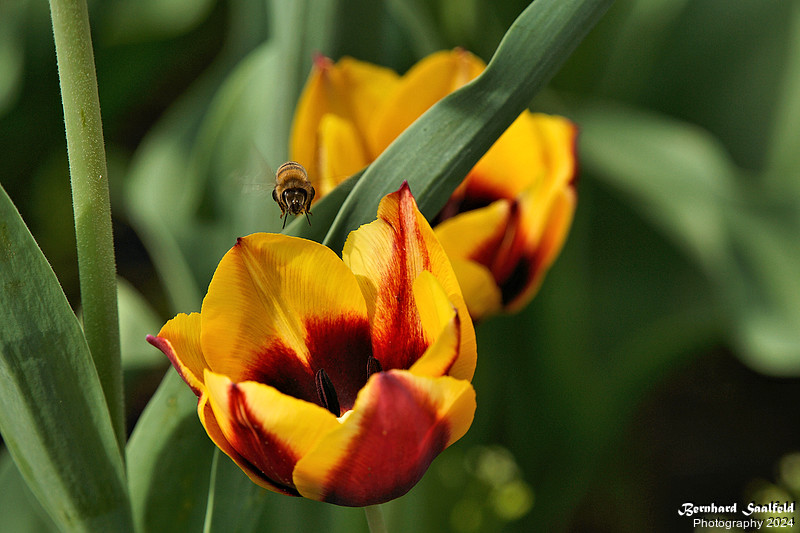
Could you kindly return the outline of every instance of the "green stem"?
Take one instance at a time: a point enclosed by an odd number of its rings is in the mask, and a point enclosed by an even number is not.
[[[364,507],[365,512],[369,529],[371,533],[388,533],[385,523],[382,509],[380,505],[373,505],[371,506]]]
[[[124,412],[114,254],[110,210],[109,190],[97,85],[86,0],[50,0],[50,4],[64,113],[74,212],[84,331],[104,393],[120,450],[124,450]]]

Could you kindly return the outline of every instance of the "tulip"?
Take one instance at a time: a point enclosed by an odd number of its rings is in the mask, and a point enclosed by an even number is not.
[[[437,217],[435,230],[454,267],[472,318],[479,319],[501,311],[516,312],[532,299],[566,239],[576,204],[574,181],[576,172],[575,147],[577,128],[565,118],[524,111],[474,167]],[[316,58],[313,69],[296,109],[290,146],[292,158],[305,166],[320,198],[346,178],[370,163],[408,126],[438,100],[477,77],[486,66],[479,58],[461,49],[435,53],[416,64],[402,77],[388,69],[346,57],[335,63],[324,57]]]
[[[351,233],[339,258],[332,250],[315,242],[278,234],[255,234],[241,238],[222,259],[210,283],[200,313],[180,314],[147,340],[162,351],[198,397],[198,415],[210,438],[257,484],[272,491],[347,506],[369,506],[403,496],[420,479],[434,458],[468,431],[476,406],[471,380],[477,362],[474,329],[452,267],[430,226],[420,213],[407,185],[382,199],[376,220]]]

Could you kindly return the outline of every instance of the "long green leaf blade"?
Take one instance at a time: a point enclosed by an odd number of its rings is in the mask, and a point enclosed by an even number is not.
[[[586,34],[614,0],[538,0],[530,5],[518,18],[506,34],[486,70],[471,83],[438,102],[396,139],[366,171],[347,199],[325,239],[325,244],[335,250],[340,250],[348,233],[374,218],[380,198],[397,189],[404,180],[408,182],[423,213],[429,218],[435,216],[455,189],[478,160],[526,107],[534,96],[554,74]]]
[[[132,523],[122,461],[100,382],[79,324],[66,299],[53,272],[6,193],[0,189],[0,349],[0,433],[27,483],[56,523],[65,531],[132,531]]]

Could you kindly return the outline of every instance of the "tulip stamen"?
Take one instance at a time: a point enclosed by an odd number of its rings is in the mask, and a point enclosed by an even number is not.
[[[382,372],[383,370],[382,366],[379,360],[374,357],[370,355],[367,362],[367,379],[369,379],[373,374],[378,372]]]
[[[327,372],[323,369],[319,369],[315,375],[315,383],[317,392],[321,405],[333,414],[338,417],[340,416],[340,406],[337,394],[333,384]]]

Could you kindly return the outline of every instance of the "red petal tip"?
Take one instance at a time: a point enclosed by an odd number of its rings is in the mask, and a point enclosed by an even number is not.
[[[165,347],[164,340],[156,336],[154,336],[149,334],[147,335],[146,336],[146,341],[155,347],[163,351],[162,347]]]
[[[315,51],[312,55],[313,64],[316,69],[323,70],[327,70],[333,66],[333,61],[318,51]]]

